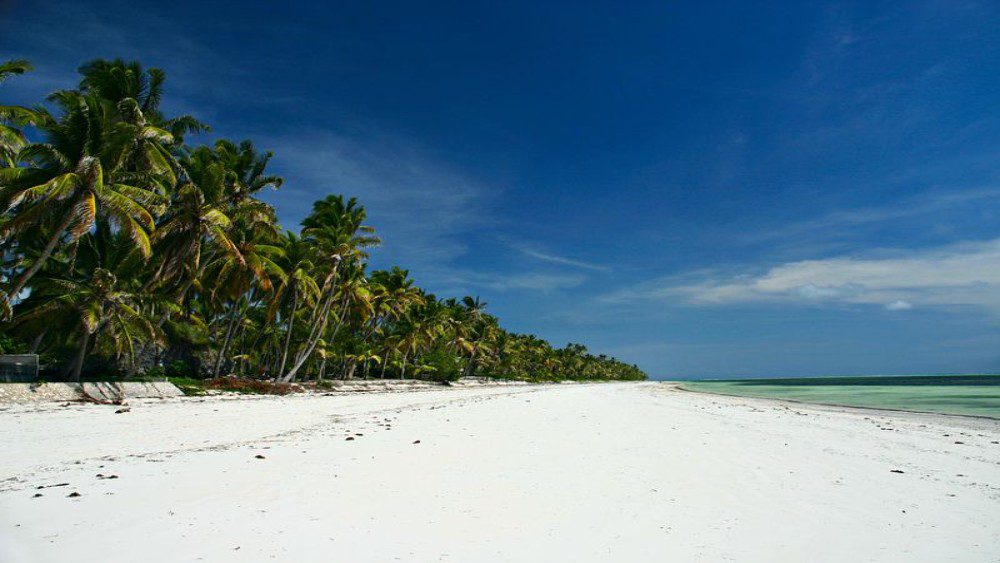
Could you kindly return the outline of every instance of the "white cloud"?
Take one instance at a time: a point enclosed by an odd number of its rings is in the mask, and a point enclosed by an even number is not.
[[[861,257],[846,256],[784,263],[757,274],[726,275],[717,270],[704,270],[655,280],[609,294],[602,299],[608,302],[674,301],[694,305],[722,305],[765,302],[782,303],[845,303],[880,305],[895,311],[918,306],[972,306],[1000,313],[1000,238],[988,241],[963,243],[913,251],[882,252]]]
[[[913,305],[907,301],[903,300],[896,300],[887,304],[885,307],[887,310],[896,311],[908,310],[913,308]]]

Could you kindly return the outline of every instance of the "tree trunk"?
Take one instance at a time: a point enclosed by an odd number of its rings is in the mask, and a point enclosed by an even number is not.
[[[222,346],[219,351],[215,366],[213,372],[213,377],[219,377],[226,350],[233,334],[238,309],[241,298],[235,302],[231,311],[225,338]]]
[[[401,368],[401,374],[400,378],[401,380],[405,379],[406,365],[407,360],[408,356],[408,352],[404,352],[402,359]]]
[[[319,381],[323,381],[324,379],[326,368],[327,363],[327,359],[325,356],[322,361],[317,379]]]
[[[91,333],[85,329],[82,341],[76,357],[74,360],[71,375],[72,379],[79,383],[82,377],[82,368],[91,335]]]
[[[283,352],[281,358],[280,366],[277,371],[278,374],[282,374],[285,368],[291,341],[294,323],[295,313],[298,303],[298,292],[293,284],[293,302],[291,312],[290,312]]]
[[[314,330],[314,332],[306,342],[306,346],[297,359],[295,364],[286,375],[282,376],[282,381],[287,382],[293,381],[296,374],[316,348],[326,326],[326,321],[336,293],[332,291],[317,320],[318,330]]]
[[[28,281],[37,273],[52,254],[62,235],[72,222],[73,216],[69,215],[62,222],[34,264],[25,271],[8,294],[7,299],[9,303],[13,303],[14,300],[18,295],[26,286]]]
[[[473,374],[476,351],[477,349],[474,343],[473,348],[470,354],[470,358],[465,368],[463,376],[465,377],[469,377]]]
[[[45,335],[47,334],[47,329],[39,333],[35,338],[32,343],[32,345],[29,351],[30,354],[37,354],[37,352],[40,347]]]

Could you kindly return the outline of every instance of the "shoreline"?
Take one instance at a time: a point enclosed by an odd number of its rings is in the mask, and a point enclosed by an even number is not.
[[[907,409],[898,409],[883,407],[871,407],[833,403],[828,403],[808,401],[788,398],[764,397],[704,390],[698,390],[685,388],[682,381],[663,381],[663,383],[677,384],[671,389],[688,393],[693,393],[716,396],[741,398],[772,402],[787,403],[798,405],[856,410],[886,414],[897,413],[919,415],[963,418],[994,421],[1000,424],[1000,416],[995,417],[986,415],[980,415],[948,413]]]

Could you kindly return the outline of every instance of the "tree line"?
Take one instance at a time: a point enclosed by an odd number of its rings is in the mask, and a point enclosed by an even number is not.
[[[166,116],[161,109],[166,74],[135,62],[98,60],[82,65],[77,88],[55,91],[36,106],[0,105],[0,353],[39,353],[47,379],[120,378],[160,375],[204,377],[231,375],[289,382],[329,378],[412,378],[451,380],[465,375],[530,380],[644,380],[642,370],[573,343],[560,349],[537,337],[505,331],[477,297],[440,298],[417,287],[405,269],[369,270],[367,253],[381,241],[366,221],[366,209],[355,199],[332,194],[316,202],[296,233],[278,225],[274,208],[258,198],[263,191],[281,188],[284,179],[267,172],[272,153],[258,150],[251,141],[189,145],[184,139],[210,129],[192,116]],[[31,70],[27,61],[13,60],[0,65],[0,82]]]

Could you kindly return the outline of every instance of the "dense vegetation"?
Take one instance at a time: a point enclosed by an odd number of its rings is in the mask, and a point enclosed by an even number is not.
[[[416,287],[405,269],[367,271],[368,250],[380,244],[359,201],[332,194],[315,203],[298,232],[284,231],[277,223],[274,209],[257,198],[260,192],[280,188],[283,179],[267,173],[271,153],[258,151],[250,141],[191,146],[184,139],[209,128],[190,116],[166,116],[160,109],[165,77],[162,71],[130,62],[97,60],[81,67],[79,87],[52,93],[41,106],[0,106],[0,228],[1,346],[5,352],[40,353],[49,378],[232,375],[289,382],[307,379],[373,377],[447,379],[473,375],[532,380],[645,378],[642,370],[572,344],[558,350],[539,338],[504,331],[478,298],[441,299]],[[31,70],[24,60],[0,65],[0,80]]]

